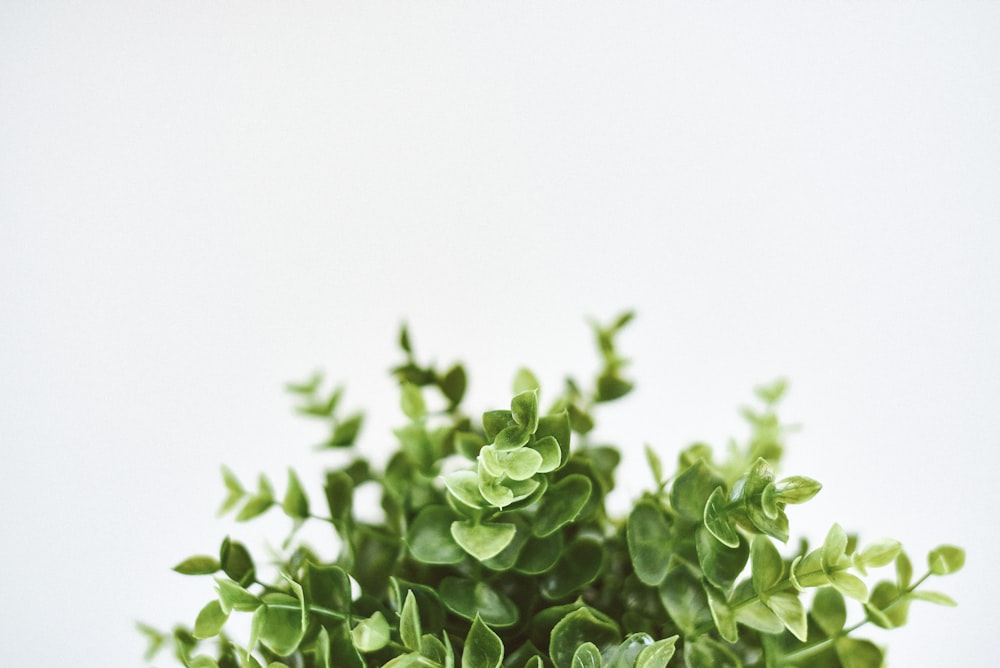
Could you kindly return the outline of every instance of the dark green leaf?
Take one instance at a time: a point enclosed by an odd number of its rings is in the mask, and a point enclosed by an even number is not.
[[[573,594],[597,578],[602,570],[604,555],[604,546],[598,541],[591,538],[576,538],[569,544],[557,563],[547,574],[542,582],[542,593],[547,597],[554,600]]]
[[[741,543],[739,534],[731,522],[726,512],[726,497],[723,487],[719,486],[715,488],[705,504],[703,520],[706,528],[715,538],[728,547],[735,548]]]
[[[742,668],[742,664],[736,655],[723,645],[707,635],[703,635],[690,642],[686,642],[684,648],[684,660],[687,668]]]
[[[460,616],[473,621],[478,615],[487,623],[495,627],[508,627],[516,624],[519,618],[518,607],[510,598],[494,589],[485,583],[468,578],[448,576],[444,578],[439,585],[441,599],[449,610]]]
[[[685,636],[693,635],[699,627],[712,623],[712,618],[705,592],[700,582],[689,573],[686,568],[680,567],[670,571],[658,589],[661,602],[679,629],[683,631]]]
[[[532,537],[528,539],[521,551],[515,567],[518,572],[529,574],[538,574],[546,572],[555,565],[561,555],[564,543],[562,534],[557,532],[544,538]]]
[[[655,586],[660,584],[666,575],[670,560],[670,526],[665,515],[657,503],[650,499],[643,499],[636,504],[629,516],[626,532],[627,542],[630,557],[637,576],[644,584]]]
[[[586,642],[591,642],[601,650],[617,645],[620,639],[620,632],[614,624],[599,618],[588,608],[584,607],[568,614],[556,624],[551,633],[550,656],[556,668],[572,668],[572,660],[577,648]]]
[[[457,406],[461,401],[465,393],[467,385],[467,379],[464,367],[460,365],[455,365],[449,369],[440,382],[440,388],[452,407]]]
[[[679,475],[674,483],[670,495],[671,506],[685,519],[694,522],[699,522],[703,520],[705,506],[709,498],[715,489],[724,483],[706,464],[702,459]]]
[[[735,614],[731,608],[724,594],[709,582],[703,582],[703,586],[707,599],[712,618],[719,635],[728,642],[733,643],[737,642],[739,638]]]
[[[451,524],[457,518],[451,509],[442,505],[431,505],[421,510],[411,524],[407,532],[406,541],[415,559],[427,564],[457,564],[465,558],[465,552],[451,535]]]
[[[500,668],[504,655],[504,645],[498,636],[485,623],[477,614],[466,637],[462,659],[462,668]]]
[[[232,580],[245,587],[255,581],[256,575],[255,567],[250,554],[244,545],[238,542],[232,541],[227,537],[223,542],[220,548],[220,561],[222,569]]]
[[[333,430],[330,440],[325,444],[329,447],[348,447],[353,445],[359,434],[363,423],[364,415],[360,413],[356,413],[349,416],[337,424]]]
[[[749,557],[750,551],[747,542],[738,536],[736,548],[731,548],[716,540],[714,536],[702,526],[696,532],[696,547],[700,566],[706,578],[721,589],[728,590],[743,571]]]
[[[550,487],[543,498],[539,507],[533,529],[534,535],[544,537],[556,531],[576,518],[591,497],[592,483],[586,476],[578,474],[571,474]]]

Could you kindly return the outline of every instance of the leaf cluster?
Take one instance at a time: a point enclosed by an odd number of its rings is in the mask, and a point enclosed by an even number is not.
[[[655,449],[645,448],[653,485],[637,498],[626,517],[615,517],[606,507],[621,457],[618,447],[590,441],[596,407],[627,395],[634,385],[623,374],[628,362],[617,353],[616,336],[633,316],[628,312],[607,325],[593,324],[602,367],[588,388],[570,378],[545,410],[537,377],[524,368],[517,372],[509,407],[487,411],[475,422],[461,408],[468,378],[460,363],[442,372],[418,361],[405,326],[398,342],[406,360],[392,371],[399,382],[402,424],[392,431],[397,448],[380,470],[359,452],[362,413],[339,414],[342,387],[323,395],[321,375],[287,388],[301,399],[298,412],[330,423],[325,446],[350,453],[348,464],[325,471],[322,503],[311,501],[295,471],[289,470],[282,496],[264,474],[250,487],[223,467],[226,494],[221,511],[244,523],[278,507],[293,524],[271,581],[260,576],[255,559],[244,544],[226,537],[217,553],[189,556],[174,568],[180,574],[213,578],[215,592],[188,625],[166,633],[141,624],[152,654],[168,646],[183,665],[195,668],[329,667],[526,668],[625,668],[777,666],[871,667],[883,665],[885,650],[855,634],[866,623],[889,629],[903,625],[914,600],[954,606],[949,596],[921,588],[929,578],[954,573],[965,563],[962,549],[945,545],[928,554],[926,572],[915,579],[912,564],[899,542],[884,538],[862,544],[836,524],[814,550],[804,540],[789,554],[778,548],[789,541],[789,507],[809,501],[822,487],[810,477],[776,475],[788,429],[774,412],[787,386],[782,380],[756,389],[759,407],[744,410],[751,432],[745,443],[731,443],[722,456],[706,444],[696,443],[679,452],[671,476]],[[294,537],[304,522],[325,522],[338,538],[339,553],[322,557]],[[357,510],[360,486],[377,485],[384,522],[365,521]],[[249,637],[237,641],[227,630],[230,619],[241,614],[249,620]],[[894,576],[871,583],[868,571],[892,565]],[[859,617],[849,624],[849,607]]]

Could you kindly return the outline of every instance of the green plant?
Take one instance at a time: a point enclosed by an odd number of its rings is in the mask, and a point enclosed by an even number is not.
[[[701,442],[678,452],[676,473],[669,476],[659,455],[646,446],[651,483],[625,518],[613,517],[605,506],[621,455],[616,447],[589,442],[597,406],[624,397],[632,388],[615,345],[616,335],[632,316],[626,313],[608,326],[594,325],[603,365],[590,391],[571,379],[546,412],[539,409],[539,384],[530,370],[517,371],[510,409],[486,411],[479,426],[461,410],[467,375],[459,364],[443,372],[418,362],[405,326],[399,340],[406,361],[394,369],[407,422],[393,431],[398,447],[381,471],[354,451],[363,416],[340,414],[341,387],[324,395],[321,375],[287,388],[301,399],[299,412],[331,423],[327,447],[351,453],[350,463],[325,473],[325,517],[317,516],[297,474],[291,470],[281,499],[265,475],[250,492],[230,470],[222,469],[228,494],[221,509],[246,522],[277,506],[294,525],[269,579],[244,545],[226,537],[217,555],[190,556],[174,569],[185,575],[214,575],[216,595],[197,614],[193,627],[177,627],[170,635],[140,624],[151,641],[150,655],[170,643],[181,663],[195,668],[251,666],[489,668],[649,668],[667,666],[881,666],[883,650],[854,633],[868,623],[888,629],[904,624],[912,600],[955,605],[948,596],[920,588],[929,577],[956,572],[965,562],[962,549],[944,545],[928,554],[928,572],[915,579],[910,560],[897,541],[882,538],[862,545],[836,524],[814,550],[803,540],[785,557],[774,543],[790,539],[787,506],[806,502],[821,489],[810,477],[775,477],[786,431],[774,412],[786,386],[782,380],[755,390],[761,407],[745,410],[751,434],[743,446],[732,445],[723,457]],[[328,522],[342,546],[335,559],[321,557],[294,538],[303,522]],[[358,488],[377,485],[384,521],[360,521],[353,509]],[[250,620],[246,642],[237,642],[226,631],[227,620],[240,615]],[[895,564],[895,576],[866,585],[867,570]],[[860,619],[848,624],[848,602],[854,600]],[[429,410],[427,398],[439,399],[441,410]]]

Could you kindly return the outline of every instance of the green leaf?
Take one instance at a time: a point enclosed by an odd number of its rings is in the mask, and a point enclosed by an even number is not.
[[[618,644],[620,637],[620,631],[614,624],[599,618],[587,607],[582,607],[566,615],[554,627],[551,633],[550,656],[556,668],[572,668],[572,660],[577,648],[587,642],[591,642],[601,650]]]
[[[595,580],[600,575],[604,561],[604,545],[595,539],[582,537],[572,540],[556,564],[548,573],[542,584],[542,594],[554,600],[569,596]]]
[[[910,595],[901,599],[901,592],[894,583],[887,581],[881,581],[872,589],[865,607],[868,618],[881,628],[891,629],[905,625],[909,613]]]
[[[635,668],[665,668],[674,654],[676,649],[675,646],[679,636],[674,636],[659,640],[644,648],[639,654],[635,664]]]
[[[589,478],[580,474],[571,474],[550,487],[543,498],[537,512],[533,530],[535,536],[544,537],[549,535],[574,520],[579,514],[590,498],[592,490],[592,484]]]
[[[367,653],[379,650],[387,646],[390,641],[390,629],[388,623],[380,611],[376,611],[369,617],[360,621],[351,632],[353,644],[360,652]]]
[[[517,424],[522,426],[529,435],[534,433],[538,425],[539,416],[538,411],[538,393],[537,389],[531,389],[519,393],[514,396],[511,402],[511,413],[514,420]]]
[[[821,588],[815,594],[811,608],[811,616],[827,636],[832,636],[840,632],[845,626],[847,615],[844,597],[840,592],[832,588]]]
[[[767,385],[761,385],[754,388],[754,393],[763,401],[769,405],[776,404],[786,392],[788,386],[787,379],[780,378]]]
[[[223,610],[228,613],[231,610],[245,611],[246,612],[254,611],[262,604],[261,600],[238,584],[230,580],[216,578],[216,587]]]
[[[651,586],[658,586],[667,574],[669,563],[670,526],[665,515],[656,502],[647,498],[636,503],[629,516],[626,531],[628,549],[635,572],[640,581]]]
[[[331,668],[331,645],[329,633],[325,627],[320,627],[313,649],[316,668]]]
[[[571,663],[571,668],[602,668],[603,664],[603,660],[600,650],[591,642],[586,642],[578,647],[574,653]]]
[[[882,651],[870,641],[844,637],[837,640],[834,645],[837,656],[844,668],[881,668],[884,664],[884,657]]]
[[[957,606],[957,602],[947,595],[939,592],[920,590],[915,590],[909,594],[910,598],[925,601],[939,605],[951,607]]]
[[[661,602],[679,629],[687,636],[696,635],[696,631],[700,626],[713,623],[711,613],[706,594],[699,581],[690,574],[686,568],[680,567],[669,572],[658,590]]]
[[[742,668],[742,664],[736,655],[723,645],[705,634],[689,642],[685,642],[684,649],[684,660],[686,668]]]
[[[220,561],[223,572],[234,581],[245,587],[255,581],[256,575],[254,563],[248,550],[243,544],[231,540],[227,537],[220,546]]]
[[[308,626],[308,613],[302,600],[303,596],[301,586],[288,578],[288,583],[295,596],[279,593],[266,594],[262,599],[264,604],[255,611],[254,620],[260,619],[258,630],[259,639],[266,647],[280,656],[289,656],[298,648]]]
[[[228,496],[224,501],[217,514],[221,516],[233,508],[245,497],[246,493],[239,480],[231,470],[222,465],[221,470],[225,486],[229,492]]]
[[[154,628],[146,624],[140,622],[136,622],[136,629],[146,637],[148,643],[146,652],[144,654],[144,661],[150,661],[158,653],[166,639],[166,635]]]
[[[252,497],[247,502],[236,516],[236,520],[240,522],[247,521],[256,517],[264,513],[274,504],[273,489],[266,476],[260,475],[258,479],[258,492]]]
[[[475,523],[469,520],[452,522],[450,529],[451,535],[464,550],[481,561],[484,561],[499,554],[514,538],[516,531],[515,525],[508,523]]]
[[[696,464],[686,469],[675,481],[670,494],[671,505],[684,519],[694,522],[699,522],[703,520],[705,506],[713,491],[724,482],[707,466],[703,460],[699,460]]]
[[[221,568],[221,564],[214,557],[203,555],[196,555],[186,559],[174,567],[173,570],[181,574],[188,575],[197,575],[212,574],[216,572]]]
[[[715,538],[728,547],[735,548],[740,545],[740,536],[732,524],[725,510],[727,503],[724,488],[720,486],[714,489],[704,506],[703,520],[706,528]]]
[[[864,582],[857,577],[843,571],[836,571],[828,575],[831,584],[842,593],[849,597],[864,603],[868,597],[867,587]]]
[[[508,627],[516,624],[519,618],[518,606],[507,596],[501,593],[484,582],[462,577],[447,576],[441,581],[439,587],[441,599],[447,608],[456,614],[469,620],[475,620],[477,614],[485,622],[495,627]]]
[[[721,589],[728,590],[743,571],[749,557],[750,551],[748,543],[738,535],[737,545],[733,548],[728,547],[719,541],[708,531],[704,527],[699,527],[696,532],[696,548],[699,564],[705,577],[711,582]]]
[[[521,366],[516,373],[513,384],[513,393],[518,394],[524,392],[538,390],[540,389],[540,384],[536,376],[527,368]]]
[[[314,373],[310,378],[310,379],[302,383],[287,383],[285,387],[287,391],[291,393],[308,395],[314,393],[317,389],[322,381],[322,374],[318,373]]]
[[[188,666],[188,668],[218,668],[218,663],[212,658],[206,655],[200,655],[193,657]]]
[[[901,591],[909,588],[912,580],[912,564],[908,556],[901,550],[896,559],[895,563],[897,578],[897,585]]]
[[[424,418],[427,411],[421,388],[411,383],[403,383],[401,389],[401,409],[406,416],[412,420],[417,421]]]
[[[805,642],[807,638],[807,619],[804,607],[796,594],[788,591],[771,594],[762,599],[764,603],[781,621],[788,630],[801,642]]]
[[[286,493],[283,500],[282,507],[285,512],[290,518],[304,520],[309,518],[309,502],[307,497],[298,478],[293,469],[288,468],[288,484]]]
[[[759,595],[764,595],[782,580],[784,573],[784,565],[780,555],[769,538],[762,535],[755,535],[751,544],[751,562],[752,568],[751,572],[754,589]]]
[[[519,572],[531,575],[541,574],[551,569],[557,562],[563,550],[564,542],[562,534],[558,532],[544,538],[530,537],[520,552],[515,568]]]
[[[902,549],[899,541],[887,538],[883,538],[868,544],[862,551],[853,555],[853,563],[856,569],[864,575],[867,573],[866,569],[870,567],[881,567],[893,562]]]
[[[339,566],[333,564],[325,565],[318,565],[308,561],[305,566],[302,584],[306,600],[311,604],[346,613],[350,608],[352,600],[351,586],[347,573]],[[336,636],[331,636],[331,642],[335,644],[337,640]]]
[[[479,462],[492,476],[501,477],[506,476],[513,480],[520,481],[529,479],[539,471],[543,462],[542,454],[529,447],[505,451],[497,450],[494,446],[486,445],[481,450],[479,454]]]
[[[482,422],[486,438],[488,442],[493,442],[498,434],[503,430],[517,425],[510,410],[493,410],[482,413]]]
[[[932,550],[928,556],[928,562],[931,572],[936,575],[945,575],[954,573],[958,571],[964,566],[965,558],[965,554],[964,550],[958,547],[950,545],[942,545]]]
[[[535,444],[539,449],[546,461],[545,468],[551,463],[541,448],[542,441],[550,436],[556,440],[560,453],[561,460],[556,469],[567,463],[570,452],[571,426],[570,415],[564,410],[539,418],[537,428],[535,432]]]
[[[353,445],[359,434],[363,423],[364,416],[360,413],[356,413],[349,416],[337,424],[333,430],[331,437],[326,444],[327,447],[349,447]]]
[[[480,490],[479,477],[476,472],[468,470],[457,470],[444,477],[444,483],[451,494],[459,501],[472,508],[481,509],[489,507]]]
[[[802,476],[793,476],[783,479],[775,484],[775,498],[778,502],[790,504],[801,504],[813,498],[822,488],[821,484],[813,479]]]
[[[448,400],[452,408],[460,404],[465,393],[467,385],[467,378],[465,370],[463,366],[456,364],[449,369],[441,379],[439,385],[442,392]]]
[[[211,638],[218,634],[224,625],[228,618],[228,613],[223,610],[219,600],[212,600],[202,608],[198,615],[194,626],[193,635],[199,639]]]
[[[629,393],[634,387],[634,384],[622,378],[616,373],[612,371],[606,371],[597,378],[597,384],[596,401],[601,402],[611,401],[622,397]]]
[[[562,452],[559,446],[558,442],[554,436],[549,435],[541,438],[537,438],[531,443],[529,447],[540,455],[542,460],[537,470],[540,473],[548,473],[557,470],[562,464]]]
[[[445,505],[430,505],[421,510],[408,528],[406,541],[414,558],[421,562],[429,564],[457,564],[465,558],[465,553],[461,546],[456,542],[451,533],[451,525],[456,515]]]
[[[739,638],[735,614],[722,592],[709,583],[703,581],[703,588],[706,594],[712,618],[716,628],[723,639],[731,643],[737,642]]]
[[[406,596],[402,610],[400,614],[399,631],[402,643],[408,649],[412,651],[419,651],[422,632],[421,621],[420,621],[418,605],[413,592],[409,591]]]
[[[835,523],[828,532],[823,544],[821,553],[823,569],[829,574],[832,570],[844,567],[849,563],[845,555],[848,542],[847,534],[840,525]]]
[[[504,646],[499,637],[485,623],[477,614],[466,637],[462,659],[462,668],[500,668],[504,655]]]

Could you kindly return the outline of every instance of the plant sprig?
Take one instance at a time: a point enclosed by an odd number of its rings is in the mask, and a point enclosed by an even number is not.
[[[922,588],[930,578],[956,572],[964,565],[964,551],[948,544],[930,551],[927,572],[914,580],[911,561],[897,541],[883,538],[862,545],[836,523],[816,549],[801,541],[796,552],[783,556],[779,547],[790,539],[789,507],[809,501],[822,487],[810,477],[776,475],[789,429],[775,414],[787,384],[782,380],[755,389],[759,407],[743,409],[751,431],[744,444],[732,443],[722,456],[701,442],[679,451],[672,476],[657,450],[645,447],[654,486],[639,495],[626,517],[614,517],[605,506],[622,455],[616,447],[588,442],[598,407],[626,396],[633,388],[615,338],[633,317],[627,312],[606,326],[592,323],[603,366],[587,389],[571,378],[545,411],[538,379],[527,369],[517,370],[508,407],[486,411],[477,424],[461,408],[468,379],[461,363],[442,370],[418,360],[405,325],[398,338],[405,361],[392,370],[400,385],[402,424],[392,431],[398,447],[379,470],[360,451],[363,413],[341,413],[342,386],[325,393],[320,373],[287,389],[299,398],[298,413],[328,422],[330,432],[322,447],[342,449],[354,457],[348,465],[324,472],[324,501],[330,517],[318,517],[296,471],[289,469],[283,495],[263,473],[251,487],[225,467],[221,470],[226,493],[220,512],[246,523],[278,507],[293,524],[277,564],[278,580],[261,582],[251,550],[227,536],[216,553],[190,556],[174,567],[181,575],[213,576],[216,594],[199,610],[192,624],[165,633],[142,623],[140,630],[151,642],[147,660],[167,646],[183,665],[195,668],[331,667],[524,668],[661,668],[665,666],[881,666],[884,650],[855,633],[870,623],[886,629],[902,626],[914,600],[954,606],[949,596]],[[295,538],[301,525],[319,520],[338,535],[339,553],[323,557]],[[377,484],[385,521],[365,522],[354,509],[359,486]],[[249,638],[238,642],[226,633],[227,622],[236,615],[249,615]],[[895,565],[895,577],[871,583],[869,570]],[[438,392],[447,408],[429,412],[425,393]],[[849,601],[863,616],[848,625]]]

